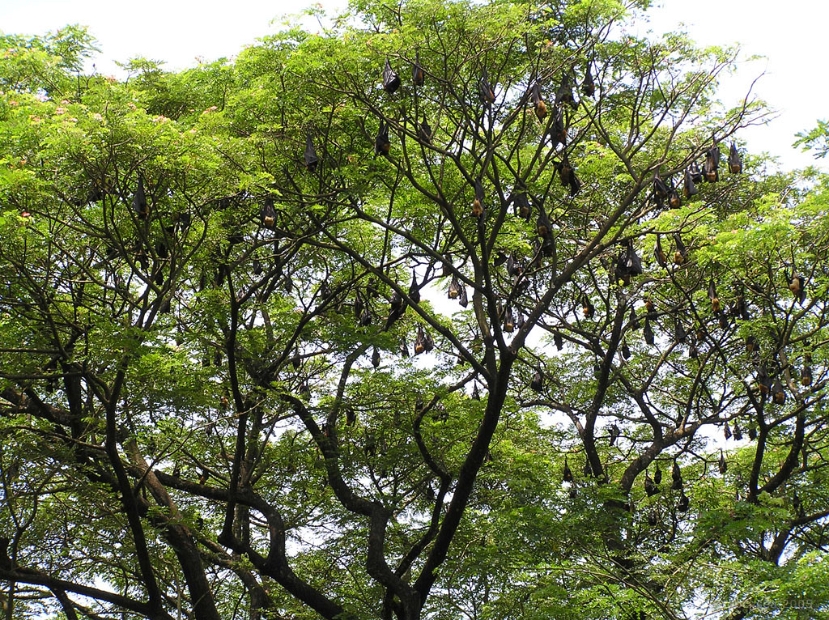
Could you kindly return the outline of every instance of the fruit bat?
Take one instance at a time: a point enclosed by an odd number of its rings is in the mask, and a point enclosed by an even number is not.
[[[653,187],[653,198],[658,208],[664,208],[664,201],[668,198],[669,192],[668,188],[664,181],[660,177],[658,173],[654,176]]]
[[[565,455],[565,460],[562,477],[563,482],[568,483],[573,483],[573,475],[568,463],[567,457]]]
[[[557,106],[554,111],[553,123],[550,130],[550,134],[552,139],[551,147],[554,151],[558,145],[567,146],[567,130],[565,125],[563,111]]]
[[[415,355],[425,352],[430,352],[434,347],[434,343],[430,335],[424,331],[423,326],[419,324],[417,336],[415,343]]]
[[[273,202],[271,198],[266,198],[261,210],[261,220],[262,226],[270,230],[273,230],[275,226],[276,213],[274,207]]]
[[[626,244],[626,249],[620,256],[617,264],[619,269],[625,274],[631,276],[637,276],[642,275],[643,271],[641,260],[634,248],[632,240],[628,240]]]
[[[449,299],[457,299],[460,294],[460,284],[457,278],[453,276],[449,286],[447,295]]]
[[[505,314],[504,318],[503,327],[504,332],[508,333],[512,333],[515,328],[515,317],[513,311],[508,305],[505,310]]]
[[[786,395],[782,384],[779,378],[776,378],[773,384],[771,389],[772,397],[774,403],[781,405],[785,403],[786,399]]]
[[[543,388],[543,377],[540,371],[537,370],[531,380],[530,385],[531,389],[536,392],[541,392]]]
[[[132,201],[133,210],[138,218],[143,220],[147,218],[149,213],[148,208],[148,204],[144,188],[143,177],[139,175],[137,188]]]
[[[563,157],[561,162],[552,162],[557,171],[562,185],[569,188],[569,193],[572,198],[577,195],[581,188],[581,182],[577,177],[573,168],[565,157]]]
[[[742,159],[737,149],[736,145],[732,142],[730,149],[728,158],[727,163],[728,163],[729,171],[734,174],[738,174],[742,173],[743,169],[743,164]]]
[[[640,323],[634,307],[631,307],[630,315],[629,324],[631,330],[638,330],[640,327]]]
[[[736,441],[740,441],[743,439],[743,435],[741,427],[740,427],[738,422],[735,420],[733,431],[733,436]]]
[[[727,440],[731,439],[732,435],[732,432],[730,426],[727,421],[724,424],[723,431],[725,439]]]
[[[654,333],[651,327],[649,317],[646,317],[645,321],[643,334],[645,342],[649,345],[654,345]]]
[[[771,391],[772,387],[771,379],[766,369],[765,364],[761,363],[758,369],[757,381],[761,394],[766,395]]]
[[[458,300],[460,306],[466,308],[468,305],[468,299],[467,292],[465,286],[461,283],[460,290]]]
[[[539,214],[536,221],[536,228],[537,232],[540,237],[545,237],[552,232],[552,228],[550,222],[543,209],[539,209]]]
[[[746,351],[749,353],[754,352],[757,347],[757,343],[756,339],[753,335],[749,335],[746,339]]]
[[[812,384],[813,378],[811,366],[807,364],[802,368],[800,379],[801,385],[805,386],[809,386]]]
[[[388,128],[384,120],[381,120],[375,140],[375,155],[387,155],[390,150],[390,144]]]
[[[425,73],[423,69],[420,64],[419,57],[419,53],[416,53],[416,57],[412,69],[412,82],[414,86],[423,86],[425,79]]]
[[[616,440],[620,435],[620,430],[615,423],[610,426],[609,431],[609,445],[612,446],[615,444]]]
[[[307,379],[300,384],[298,392],[299,391],[300,396],[306,399],[311,397],[311,391]]]
[[[515,327],[519,329],[520,329],[524,326],[525,322],[525,318],[523,314],[524,313],[519,312],[516,316],[515,321]]]
[[[412,281],[409,288],[408,293],[409,298],[411,299],[413,303],[419,303],[421,299],[420,288],[417,282],[416,277],[414,270],[413,269]]]
[[[680,498],[677,504],[677,511],[684,513],[689,509],[689,498],[685,495],[684,490],[680,490]]]
[[[561,332],[555,332],[553,337],[554,339],[554,344],[557,350],[561,351],[563,347],[563,339],[560,333]]]
[[[749,439],[754,440],[757,438],[757,431],[756,427],[753,423],[749,425],[748,430]]]
[[[359,318],[359,325],[363,327],[369,326],[372,322],[372,315],[370,310],[367,306],[361,314]]]
[[[418,138],[423,144],[427,145],[431,145],[432,136],[433,134],[432,129],[428,123],[425,116],[423,120],[419,125],[417,133]]]
[[[674,240],[676,245],[676,250],[674,254],[674,264],[680,265],[684,264],[687,258],[688,251],[681,238],[679,234],[675,232],[674,236]]]
[[[657,485],[661,484],[662,480],[662,471],[658,463],[656,465],[654,474],[653,478],[653,482]]]
[[[704,177],[703,172],[699,165],[695,162],[691,162],[688,169],[691,175],[691,179],[694,184],[698,185],[703,182]]]
[[[682,324],[678,319],[675,324],[675,342],[679,344],[685,344],[687,337],[687,333]]]
[[[346,423],[347,426],[353,426],[356,421],[356,413],[354,409],[349,404],[344,407],[345,411]]]
[[[654,256],[658,265],[663,268],[667,268],[667,256],[661,246],[661,242],[659,233],[656,237],[656,242],[654,250]]]
[[[585,75],[581,87],[581,91],[585,96],[589,97],[593,97],[595,93],[595,84],[590,64],[588,64],[585,71]]]
[[[717,314],[720,311],[721,307],[720,301],[717,294],[714,279],[713,281],[713,277],[709,282],[708,291],[708,295],[712,305],[712,311]]]
[[[706,181],[710,183],[718,182],[718,170],[720,158],[720,152],[718,147],[715,142],[706,152],[703,167],[703,174]]]
[[[510,276],[514,277],[519,275],[522,273],[523,269],[519,261],[515,260],[514,254],[510,254],[507,261],[507,271]]]
[[[379,367],[380,363],[380,355],[379,350],[375,347],[374,347],[372,355],[371,360],[372,365],[375,369]]]
[[[690,167],[685,170],[684,174],[683,185],[683,192],[686,199],[688,199],[697,194],[699,191],[694,181],[694,175],[691,167]],[[695,167],[697,165],[695,164],[690,165]]]
[[[387,57],[383,71],[383,78],[382,82],[384,90],[390,95],[397,91],[400,86],[400,79],[396,72],[392,68]]]
[[[645,299],[646,318],[649,319],[655,320],[656,318],[655,305],[652,299],[649,297]]]
[[[476,179],[474,185],[474,197],[471,214],[475,217],[478,218],[482,217],[484,213],[484,190],[480,179]]]
[[[409,358],[410,354],[407,343],[405,338],[401,340],[399,350],[400,355],[405,359]]]
[[[304,156],[305,165],[308,171],[313,173],[316,169],[319,160],[314,147],[310,132],[306,136],[306,146]]]
[[[554,258],[556,254],[556,249],[555,242],[553,236],[550,234],[543,238],[543,241],[540,249],[546,257]]]
[[[480,79],[478,83],[479,100],[486,106],[488,106],[494,103],[496,98],[494,90],[488,79],[487,70],[484,68]]]
[[[653,482],[646,469],[645,473],[644,484],[644,488],[646,493],[649,498],[659,493],[659,487]]]
[[[670,208],[676,209],[681,207],[681,201],[680,196],[675,186],[672,177],[669,182],[668,197],[668,203]]]
[[[471,397],[475,400],[480,400],[480,392],[477,384],[475,384],[473,388],[472,396]]]
[[[556,93],[555,105],[560,106],[566,103],[572,107],[577,108],[578,104],[574,96],[572,87],[569,76],[565,74],[562,79],[562,81]]]
[[[301,358],[300,354],[298,350],[295,350],[294,354],[291,359],[291,364],[294,370],[300,369],[299,368],[301,364]]]
[[[253,274],[257,276],[262,274],[263,270],[261,264],[261,263],[258,259],[254,259],[252,264],[252,268]]]
[[[626,341],[623,341],[621,347],[621,351],[622,357],[626,360],[630,358],[631,356],[631,351]]]
[[[681,470],[675,461],[672,466],[671,477],[672,475],[672,490],[681,490],[683,487],[683,483],[681,474]]]
[[[533,105],[535,114],[539,121],[543,121],[547,114],[547,107],[541,95],[541,90],[540,83],[536,81],[531,88],[530,94],[530,98]]]
[[[797,273],[793,270],[790,276],[787,271],[785,273],[787,280],[789,289],[801,305],[805,302],[806,298],[805,283],[805,278]]]
[[[583,316],[586,318],[593,318],[595,312],[595,308],[587,294],[583,294],[581,300]]]
[[[724,475],[727,471],[727,463],[723,452],[721,448],[720,452],[720,456],[718,464],[719,473]]]
[[[653,509],[648,512],[647,521],[649,526],[655,526],[659,523],[659,518],[658,513],[656,509]]]
[[[522,192],[515,195],[513,202],[516,215],[529,223],[532,211],[530,203],[526,194]]]

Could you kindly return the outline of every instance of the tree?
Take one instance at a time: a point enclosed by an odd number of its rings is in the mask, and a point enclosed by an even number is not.
[[[2,287],[2,563],[7,617],[59,607],[65,617],[313,618],[685,617],[702,604],[727,606],[732,618],[790,613],[794,591],[822,605],[828,589],[821,571],[828,498],[822,464],[826,449],[825,189],[801,190],[795,178],[762,173],[761,160],[729,148],[741,127],[764,120],[758,101],[727,110],[714,100],[716,82],[734,65],[735,50],[698,49],[680,33],[653,40],[631,34],[645,2],[476,3],[415,0],[394,7],[364,1],[322,35],[293,28],[225,60],[174,75],[143,59],[125,84],[87,76],[55,91],[28,77],[3,95]],[[768,593],[756,585],[795,583]]]

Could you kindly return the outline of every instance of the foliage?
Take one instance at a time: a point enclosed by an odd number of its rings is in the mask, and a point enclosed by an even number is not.
[[[258,618],[687,618],[706,613],[723,618],[798,617],[797,602],[810,605],[810,618],[826,614],[826,455],[828,186],[823,178],[764,173],[763,161],[739,149],[739,130],[766,117],[758,101],[727,109],[716,100],[716,84],[733,68],[734,50],[698,48],[680,32],[650,39],[633,34],[649,3],[590,0],[550,4],[413,0],[395,6],[361,0],[319,35],[294,27],[243,51],[238,58],[171,74],[155,61],[135,60],[126,82],[76,75],[92,43],[77,27],[41,38],[4,37],[0,172],[0,434],[0,567],[6,616]],[[684,180],[699,163],[710,179],[681,197]],[[746,171],[728,172],[732,141]]]

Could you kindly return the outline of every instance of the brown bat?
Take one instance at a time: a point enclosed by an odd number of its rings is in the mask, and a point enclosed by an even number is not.
[[[401,81],[397,73],[392,68],[388,59],[386,59],[383,71],[383,77],[382,84],[385,91],[390,95],[397,91],[400,86]]]

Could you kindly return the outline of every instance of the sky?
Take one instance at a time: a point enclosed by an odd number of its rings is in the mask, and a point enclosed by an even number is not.
[[[726,104],[736,105],[745,95],[752,81],[762,74],[752,91],[778,113],[776,118],[766,126],[747,129],[739,134],[751,152],[768,152],[778,157],[782,167],[788,169],[817,165],[829,172],[829,163],[792,147],[797,132],[813,128],[819,119],[829,119],[822,83],[829,4],[808,0],[721,0],[661,0],[651,12],[650,27],[655,34],[683,27],[702,45],[741,45],[739,70],[721,85],[721,97]],[[165,61],[167,69],[179,69],[223,57],[231,57],[263,35],[278,31],[287,16],[313,4],[304,0],[237,0],[215,4],[213,9],[205,0],[143,0],[138,3],[121,0],[0,0],[0,32],[20,34],[42,34],[71,23],[87,25],[102,51],[95,61],[99,73],[116,74],[115,62],[138,56]],[[345,6],[345,0],[322,0],[321,5],[332,11]]]

